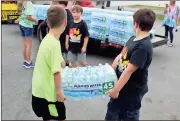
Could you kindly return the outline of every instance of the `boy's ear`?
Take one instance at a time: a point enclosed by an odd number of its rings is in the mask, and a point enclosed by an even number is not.
[[[138,28],[139,26],[135,21],[134,24],[135,28]]]
[[[67,20],[64,21],[64,25],[66,28],[67,24]]]
[[[46,21],[48,28],[50,28],[48,20],[46,20]]]

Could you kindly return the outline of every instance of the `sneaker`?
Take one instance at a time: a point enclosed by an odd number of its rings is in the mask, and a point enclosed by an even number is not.
[[[32,61],[29,63],[25,62],[25,63],[24,67],[27,68],[33,68],[34,67],[34,63]]]
[[[25,67],[26,63],[26,61],[23,62],[23,67]]]
[[[168,46],[168,47],[172,47],[173,45],[171,42]]]

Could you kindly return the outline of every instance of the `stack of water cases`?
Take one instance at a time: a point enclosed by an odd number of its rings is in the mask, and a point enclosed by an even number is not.
[[[100,11],[102,12],[106,11],[106,13],[108,13],[112,15],[116,15],[125,16],[133,16],[134,13],[129,11],[120,11],[108,9],[109,10],[104,9],[106,10],[102,9],[104,10],[101,9]]]
[[[92,11],[91,20],[91,27],[89,31],[92,38],[99,39],[97,40],[105,41],[108,37],[110,21],[111,15],[107,13],[107,11],[99,9],[96,9],[93,13]]]
[[[106,91],[114,87],[114,86],[117,81],[117,77],[113,68],[108,64],[103,65],[99,64],[98,66],[81,67],[75,68],[69,68],[67,67],[62,70],[62,88],[66,97],[69,99],[76,100],[87,99],[100,98],[104,98],[108,96],[104,94]]]
[[[51,6],[47,5],[33,5],[34,15],[34,17],[38,20],[45,20],[47,17],[47,9]]]
[[[133,30],[133,17],[131,16],[117,15],[113,15],[111,18],[110,26],[109,37],[109,39],[108,37],[110,43],[118,44],[124,46],[129,39],[129,38],[135,34]]]
[[[90,37],[97,39],[102,41],[109,40],[109,42],[116,44],[124,45],[129,38],[133,35],[134,35],[133,30],[133,23],[132,18],[133,12],[125,11],[110,10],[94,8],[83,8],[84,11],[83,18],[87,24],[89,29]]]
[[[90,30],[91,24],[91,15],[94,10],[95,9],[91,8],[83,7],[83,13],[82,18],[86,23],[88,27],[89,31]]]

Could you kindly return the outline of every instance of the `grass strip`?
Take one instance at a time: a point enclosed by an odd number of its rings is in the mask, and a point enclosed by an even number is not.
[[[166,8],[162,7],[155,6],[143,5],[128,5],[124,7],[131,8],[149,8],[153,10],[164,10]]]

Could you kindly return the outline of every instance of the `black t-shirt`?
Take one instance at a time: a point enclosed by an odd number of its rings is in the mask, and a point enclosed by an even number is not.
[[[147,84],[148,80],[148,69],[151,63],[152,59],[153,49],[150,37],[148,36],[141,40],[135,41],[134,40],[135,37],[131,37],[126,44],[122,51],[122,58],[119,60],[118,65],[116,69],[116,73],[118,78],[120,77],[122,73],[127,67],[128,63],[130,63],[138,67],[138,69],[133,73],[125,86],[121,89],[120,94],[121,97],[125,96],[130,94],[130,95],[134,93],[135,95],[137,94],[141,94],[143,95],[148,92],[148,88]]]
[[[68,26],[71,21],[73,21],[73,18],[71,12],[70,13],[69,9],[65,9],[67,13],[67,26],[64,31],[61,35],[60,37],[61,47],[62,52],[65,52],[66,48],[65,50],[65,43],[67,30]]]
[[[69,51],[70,51],[75,54],[80,53],[81,53],[81,50],[83,46],[84,40],[85,37],[89,37],[88,27],[87,27],[86,23],[82,20],[78,23],[76,23],[73,21],[72,20],[68,27],[67,31],[67,35],[69,35]]]

